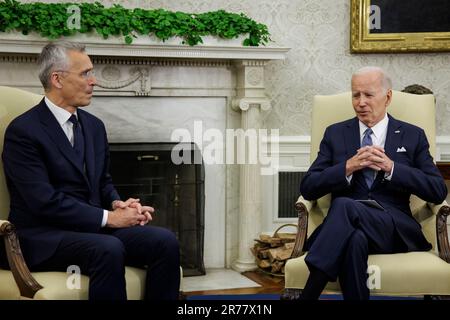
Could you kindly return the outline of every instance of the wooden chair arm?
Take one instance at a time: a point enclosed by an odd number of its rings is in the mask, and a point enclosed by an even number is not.
[[[430,203],[428,205],[432,211],[436,216],[436,227],[437,243],[437,247],[440,258],[441,258],[448,263],[450,263],[450,247],[447,228],[447,218],[450,213],[450,207],[446,201],[438,205]]]
[[[14,225],[8,221],[4,220],[0,220],[0,236],[3,236],[9,265],[16,283],[19,289],[21,296],[29,298],[33,298],[37,291],[43,288],[34,278],[31,274],[26,264],[21,251],[19,242],[16,233]]]
[[[294,248],[292,253],[291,258],[295,258],[300,256],[304,253],[303,250],[304,245],[307,238],[308,216],[311,209],[314,205],[316,203],[306,200],[301,196],[300,196],[295,204],[296,209],[298,214],[298,231],[296,237]]]

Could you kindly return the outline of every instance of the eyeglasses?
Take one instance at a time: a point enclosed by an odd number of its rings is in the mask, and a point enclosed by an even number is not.
[[[84,71],[80,73],[72,71],[64,70],[57,70],[54,72],[64,72],[77,74],[86,80],[96,76],[94,70],[90,70]]]

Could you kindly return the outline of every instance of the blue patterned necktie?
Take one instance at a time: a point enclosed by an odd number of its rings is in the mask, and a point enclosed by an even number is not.
[[[81,127],[79,124],[76,114],[72,114],[69,120],[73,125],[73,147],[78,157],[78,160],[82,163],[84,163],[84,139]]]
[[[361,170],[363,171],[363,173],[366,183],[369,188],[370,189],[373,183],[375,174],[374,175],[374,170],[369,168],[365,168]],[[370,146],[373,144],[371,137],[372,132],[373,133],[372,129],[369,128],[365,130],[361,145],[361,147]]]

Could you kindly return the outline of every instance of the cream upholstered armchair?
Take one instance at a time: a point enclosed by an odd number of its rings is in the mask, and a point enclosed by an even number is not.
[[[9,194],[6,185],[2,161],[0,167],[0,234],[4,239],[10,270],[0,269],[0,299],[15,299],[26,298],[50,300],[82,300],[88,298],[88,291],[89,277],[81,275],[80,289],[69,289],[66,284],[69,276],[66,272],[36,272],[30,273],[23,258],[13,225],[7,221],[9,210]],[[0,86],[0,153],[3,148],[5,130],[9,123],[16,117],[38,103],[42,98],[42,96],[14,88]],[[128,299],[133,300],[143,299],[144,295],[146,271],[142,269],[131,267],[126,267],[126,283]]]
[[[372,295],[407,296],[429,296],[450,295],[450,248],[448,240],[446,220],[450,210],[446,202],[439,205],[427,203],[413,195],[410,200],[411,209],[415,218],[421,225],[426,238],[433,246],[432,250],[425,252],[412,252],[406,253],[370,255],[368,265],[374,265],[379,267],[381,272],[380,283],[370,290]],[[291,259],[285,265],[285,290],[283,298],[288,299],[295,299],[299,297],[309,275],[309,271],[304,261],[307,252],[302,251],[306,239],[322,221],[327,214],[330,204],[331,195],[327,195],[315,201],[307,201],[300,196],[295,205],[299,216],[298,224],[299,230]],[[430,145],[430,152],[434,156],[436,152],[435,143],[435,103],[433,95],[417,95],[394,91],[391,104],[388,108],[388,112],[397,119],[412,123],[424,129]],[[311,164],[316,158],[321,140],[326,127],[332,124],[355,116],[351,102],[351,92],[327,96],[315,96],[313,104],[311,130]],[[325,290],[331,292],[340,292],[339,281],[328,283]]]

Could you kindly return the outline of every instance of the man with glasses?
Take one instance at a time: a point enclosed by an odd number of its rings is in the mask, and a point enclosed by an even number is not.
[[[152,218],[153,207],[141,205],[138,198],[122,201],[113,185],[109,172],[109,152],[105,128],[103,122],[82,109],[90,104],[96,79],[93,73],[93,65],[83,45],[66,42],[56,42],[45,45],[38,59],[40,80],[45,90],[45,96],[40,103],[11,122],[6,131],[3,154],[4,168],[11,200],[9,220],[16,226],[25,260],[32,271],[66,270],[71,265],[79,266],[82,273],[89,276],[89,298],[93,300],[126,300],[125,265],[147,268],[145,299],[177,300],[180,280],[179,263],[179,247],[175,235],[167,229],[146,225]]]

